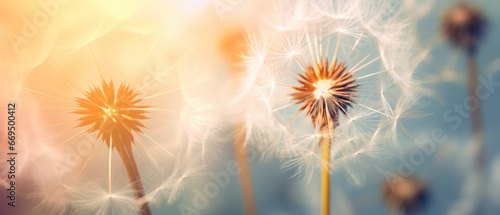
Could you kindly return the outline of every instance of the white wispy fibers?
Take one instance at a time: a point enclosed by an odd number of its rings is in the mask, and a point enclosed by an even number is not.
[[[351,177],[354,184],[363,184],[366,179],[364,175],[366,168],[377,169],[377,162],[395,157],[393,153],[401,152],[400,139],[410,135],[403,125],[404,120],[419,116],[415,111],[419,100],[420,83],[415,78],[416,68],[422,58],[414,41],[413,29],[403,21],[391,1],[302,1],[279,1],[270,6],[271,9],[264,12],[262,24],[258,31],[253,32],[248,40],[251,48],[244,60],[248,73],[254,73],[256,78],[245,102],[249,109],[247,119],[253,133],[250,143],[270,156],[276,156],[285,160],[284,168],[297,167],[297,175],[304,176],[304,181],[309,182],[313,173],[322,163],[319,140],[327,136],[331,139],[330,160],[329,164],[332,171],[344,168]]]
[[[34,111],[33,118],[42,120],[45,124],[39,128],[43,133],[37,141],[29,142],[31,146],[38,148],[38,142],[45,143],[56,150],[48,152],[53,159],[46,162],[33,161],[31,165],[36,170],[26,176],[34,179],[35,187],[33,196],[41,200],[40,208],[49,214],[71,213],[86,214],[134,214],[139,210],[143,210],[146,203],[151,205],[170,204],[178,198],[186,182],[198,175],[201,168],[198,161],[199,157],[186,135],[185,130],[179,122],[186,117],[175,64],[183,58],[165,58],[169,45],[158,38],[164,29],[160,28],[156,31],[146,34],[120,29],[111,31],[71,54],[58,60],[50,58],[38,67],[24,80],[19,101],[37,101],[31,108],[22,111],[26,114]],[[130,173],[133,165],[137,165],[135,173]]]
[[[189,138],[202,149],[203,160],[208,163],[220,158],[219,154],[227,148],[225,144],[234,139],[233,124],[244,121],[243,113],[245,109],[239,101],[245,99],[245,95],[252,83],[253,77],[242,69],[241,60],[241,54],[246,50],[245,39],[247,30],[255,27],[255,21],[256,13],[267,3],[263,1],[246,1],[227,3],[229,8],[223,11],[218,11],[217,1],[201,1],[181,2],[184,7],[183,24],[179,39],[175,44],[186,53],[186,59],[179,64],[180,83],[183,95],[188,104],[185,110],[190,115],[184,122],[189,130]]]
[[[246,108],[240,101],[246,99],[246,94],[253,82],[253,73],[245,73],[242,56],[250,48],[244,43],[247,30],[255,27],[255,15],[266,1],[239,1],[227,2],[213,1],[208,4],[201,4],[192,10],[199,11],[186,19],[185,29],[181,42],[181,47],[190,50],[189,61],[182,62],[181,83],[184,96],[191,106],[189,110],[194,113],[190,119],[185,122],[189,125],[189,138],[201,148],[203,161],[210,164],[216,159],[220,161],[224,154],[235,154],[238,165],[240,169],[239,176],[245,210],[247,214],[255,214],[256,210],[252,187],[252,183],[246,146],[247,130],[245,114]],[[229,142],[234,142],[234,147],[228,144]],[[234,152],[224,153],[230,150]]]
[[[179,64],[179,82],[183,97],[187,103],[184,109],[185,116],[182,122],[186,130],[189,139],[201,152],[201,158],[205,164],[210,164],[219,158],[221,153],[224,153],[227,143],[233,139],[232,124],[237,109],[230,109],[239,103],[236,102],[241,98],[239,90],[233,82],[234,75],[231,71],[228,63],[221,60],[222,57],[218,54],[211,54],[217,51],[217,47],[198,47],[185,56],[190,60],[185,60]],[[205,39],[217,43],[216,35],[206,35]],[[197,43],[192,39],[188,39],[183,43]],[[186,44],[186,48],[192,47],[193,44]],[[212,46],[212,43],[207,43]]]

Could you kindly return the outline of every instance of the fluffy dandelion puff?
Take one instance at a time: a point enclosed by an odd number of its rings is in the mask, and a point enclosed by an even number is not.
[[[282,13],[297,14],[299,16],[289,16],[273,13],[264,15],[267,26],[250,36],[250,47],[254,47],[245,58],[247,72],[256,74],[253,88],[250,92],[248,123],[257,134],[263,133],[267,136],[280,137],[276,139],[261,141],[257,138],[253,138],[256,148],[272,152],[263,154],[276,155],[285,160],[284,168],[296,167],[298,171],[295,175],[303,176],[303,181],[310,182],[315,170],[321,169],[321,198],[322,214],[330,214],[330,174],[339,169],[345,169],[353,184],[362,184],[366,181],[364,168],[377,169],[376,162],[387,156],[385,148],[399,149],[399,137],[401,132],[411,137],[402,124],[401,119],[410,114],[406,113],[418,98],[418,82],[414,81],[414,71],[418,63],[413,52],[410,31],[405,24],[398,23],[395,15],[383,15],[394,9],[384,1],[312,1],[305,6],[305,1],[284,1],[288,9]],[[292,17],[283,29],[281,23],[272,23],[273,19],[279,21],[281,17]]]
[[[285,159],[285,168],[297,167],[299,175],[303,176],[306,182],[310,181],[313,171],[321,166],[325,166],[325,155],[331,159],[327,163],[330,173],[339,169],[345,169],[347,173],[353,177],[352,182],[356,184],[364,183],[363,169],[391,156],[387,151],[400,148],[399,138],[410,135],[402,123],[403,119],[415,116],[414,107],[418,104],[419,92],[419,83],[414,76],[419,60],[414,52],[419,49],[414,47],[410,28],[404,23],[398,21],[397,16],[387,16],[383,13],[393,8],[382,1],[318,1],[302,6],[305,1],[285,1],[280,3],[288,6],[285,14],[265,13],[264,18],[264,26],[261,30],[250,35],[249,40],[251,49],[245,59],[248,71],[255,73],[256,78],[247,103],[250,110],[249,124],[257,137],[250,138],[250,142],[267,154]],[[323,142],[331,143],[327,155],[321,154]],[[283,28],[283,17],[294,17],[285,24],[295,28]],[[262,137],[270,137],[263,141],[258,141]]]
[[[117,66],[114,61],[103,63],[90,45],[75,53],[85,62],[80,66],[77,60],[72,61],[72,69],[91,71],[83,78],[78,79],[70,78],[70,73],[48,60],[36,71],[32,75],[39,78],[30,79],[23,84],[23,95],[27,97],[32,96],[40,102],[36,109],[41,112],[39,117],[47,120],[50,125],[43,129],[50,135],[43,135],[43,139],[53,143],[51,146],[64,153],[53,159],[52,167],[64,167],[51,173],[41,173],[34,195],[38,197],[51,196],[42,202],[51,212],[58,213],[69,212],[99,214],[150,214],[149,203],[154,204],[164,202],[171,203],[177,199],[186,181],[198,175],[201,167],[195,158],[197,153],[193,151],[182,127],[177,123],[182,117],[182,101],[177,80],[165,73],[173,74],[171,70],[151,71],[133,71],[115,72]],[[150,76],[139,77],[140,72],[147,72]],[[59,90],[51,86],[50,81],[57,83]],[[155,61],[148,62],[154,65],[162,64]],[[55,205],[57,211],[49,209]],[[47,82],[39,81],[48,78]]]

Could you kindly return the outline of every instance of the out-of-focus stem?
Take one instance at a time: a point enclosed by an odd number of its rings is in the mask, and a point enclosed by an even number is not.
[[[236,116],[234,128],[235,140],[235,156],[241,173],[239,174],[242,197],[246,215],[256,215],[257,211],[252,184],[252,182],[248,160],[247,152],[245,148],[246,135],[245,130],[245,124]],[[219,44],[224,57],[227,59],[231,66],[232,84],[233,91],[235,95],[238,93],[243,82],[241,75],[245,68],[240,65],[243,61],[241,56],[246,52],[245,39],[245,31],[238,28],[236,28],[225,33]]]
[[[320,142],[322,162],[321,173],[322,183],[321,181],[322,186],[321,191],[321,199],[322,215],[329,215],[330,213],[330,155],[331,141],[331,137],[328,135],[322,135]]]
[[[145,192],[137,166],[131,148],[122,148],[117,150],[119,153],[123,163],[126,169],[131,187],[135,198],[138,204],[138,214],[143,215],[151,215],[152,213],[147,202],[144,198]]]
[[[250,167],[248,162],[248,158],[245,147],[245,141],[246,137],[243,129],[244,125],[240,123],[235,125],[235,154],[238,165],[240,169],[240,174],[239,174],[241,190],[242,194],[245,211],[246,215],[255,215],[257,214],[255,201],[254,196],[250,171]]]
[[[468,57],[468,93],[471,98],[478,103],[472,105],[471,112],[471,125],[472,131],[475,156],[477,166],[481,172],[482,171],[485,170],[485,155],[483,143],[482,124],[481,103],[478,93],[477,95],[478,83],[478,78],[477,67],[476,56],[475,52],[468,52],[467,59]]]

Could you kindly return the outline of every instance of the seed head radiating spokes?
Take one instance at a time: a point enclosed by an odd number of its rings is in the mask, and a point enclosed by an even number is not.
[[[403,120],[419,116],[417,111],[422,87],[416,75],[417,67],[423,55],[418,54],[420,48],[414,43],[413,28],[403,21],[399,15],[386,16],[388,11],[394,11],[393,7],[384,1],[360,0],[338,1],[333,0],[305,1],[282,0],[276,3],[274,9],[265,12],[261,23],[263,27],[250,34],[248,40],[251,48],[244,56],[244,62],[248,73],[253,75],[248,97],[246,118],[253,134],[249,141],[267,157],[284,157],[284,168],[297,167],[297,176],[304,176],[304,182],[310,182],[317,169],[321,167],[323,181],[328,182],[327,174],[343,169],[347,171],[354,184],[360,185],[366,182],[365,172],[375,169],[387,159],[405,150],[400,139],[413,137],[404,126]],[[326,206],[328,199],[324,198]]]
[[[97,136],[99,140],[105,142],[110,150],[109,159],[109,168],[111,171],[111,160],[112,150],[116,149],[120,155],[128,175],[131,186],[134,192],[134,196],[139,203],[139,214],[151,214],[148,204],[141,199],[145,196],[145,191],[141,181],[140,174],[133,155],[133,147],[134,140],[132,132],[142,133],[141,128],[146,128],[140,121],[148,118],[144,115],[148,112],[145,109],[149,107],[137,105],[144,99],[138,98],[139,94],[137,91],[122,83],[118,88],[116,92],[112,80],[108,83],[102,79],[100,88],[94,85],[89,91],[84,92],[86,98],[76,98],[77,104],[81,109],[74,111],[74,113],[82,115],[79,119],[78,127],[91,126],[86,132],[89,133],[97,132]],[[111,172],[109,172],[109,195],[111,195]]]
[[[142,106],[138,104],[144,99],[138,98],[139,94],[135,89],[131,89],[130,86],[123,84],[120,85],[116,93],[113,82],[106,83],[103,79],[100,88],[96,86],[85,92],[85,98],[75,98],[80,109],[74,112],[81,115],[78,126],[82,127],[90,125],[90,127],[87,131],[88,133],[97,132],[98,138],[106,143],[109,148],[111,139],[113,140],[112,148],[125,148],[129,150],[133,141],[133,132],[142,133],[141,128],[146,128],[140,121],[147,119],[146,115],[148,106]]]
[[[328,124],[328,120],[337,121],[339,112],[340,111],[347,115],[347,108],[351,106],[354,102],[353,99],[356,87],[355,80],[350,72],[345,70],[348,68],[342,63],[336,64],[336,59],[331,66],[328,63],[328,59],[327,57],[323,63],[322,60],[318,63],[308,67],[304,70],[305,75],[298,73],[301,79],[296,80],[303,86],[293,87],[296,91],[291,94],[294,100],[296,100],[296,104],[302,104],[299,110],[302,111],[306,111],[307,116],[311,117],[315,126],[324,125]]]

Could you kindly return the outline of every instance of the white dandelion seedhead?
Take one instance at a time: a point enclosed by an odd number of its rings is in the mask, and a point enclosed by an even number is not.
[[[249,94],[248,106],[249,124],[254,131],[254,135],[272,137],[263,142],[256,137],[251,138],[251,143],[268,154],[288,159],[284,167],[298,167],[299,172],[305,171],[305,182],[310,180],[310,172],[321,166],[318,143],[320,138],[327,135],[332,138],[331,159],[330,163],[332,171],[344,168],[352,176],[354,184],[361,184],[365,182],[362,169],[390,156],[389,150],[398,149],[401,135],[409,135],[400,120],[417,115],[412,109],[418,103],[419,93],[419,82],[414,79],[416,68],[420,59],[416,53],[418,50],[413,43],[411,30],[406,23],[399,21],[395,6],[382,1],[322,1],[308,2],[308,6],[302,6],[305,1],[283,1],[279,3],[290,6],[280,14],[264,14],[264,27],[250,36],[250,46],[255,48],[245,56],[247,70],[256,74],[254,84]],[[295,12],[312,15],[290,19],[288,24],[295,28],[282,29],[279,24],[280,17],[292,16]]]

